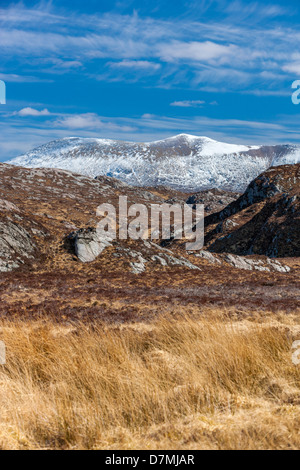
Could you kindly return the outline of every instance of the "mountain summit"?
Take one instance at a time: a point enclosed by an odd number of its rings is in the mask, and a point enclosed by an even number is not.
[[[33,168],[57,168],[76,172],[87,176],[94,177],[103,175],[117,178],[129,185],[155,187],[164,185],[182,191],[193,192],[213,188],[243,192],[249,183],[260,174],[272,166],[287,164],[294,164],[300,162],[300,146],[293,145],[257,146],[237,145],[219,142],[206,137],[199,137],[185,134],[181,134],[177,136],[149,143],[138,143],[103,139],[70,137],[48,143],[8,162],[15,165]]]

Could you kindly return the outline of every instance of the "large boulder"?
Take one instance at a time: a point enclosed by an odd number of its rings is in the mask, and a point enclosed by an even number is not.
[[[104,249],[111,245],[111,240],[103,238],[100,238],[95,228],[89,228],[85,229],[81,229],[77,232],[73,232],[69,237],[76,255],[80,261],[85,263],[92,262],[104,251]]]

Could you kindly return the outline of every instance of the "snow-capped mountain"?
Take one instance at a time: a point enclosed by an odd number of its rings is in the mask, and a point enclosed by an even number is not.
[[[180,190],[191,192],[211,188],[216,188],[234,191],[244,191],[248,184],[261,173],[270,167],[285,164],[292,164],[300,162],[300,146],[285,145],[271,146],[254,146],[236,145],[218,142],[208,138],[182,134],[174,137],[149,143],[137,143],[100,139],[71,137],[51,142],[8,162],[15,165],[34,168],[43,167],[63,169],[93,177],[104,175],[117,178],[131,185],[142,186],[159,186],[163,185]]]

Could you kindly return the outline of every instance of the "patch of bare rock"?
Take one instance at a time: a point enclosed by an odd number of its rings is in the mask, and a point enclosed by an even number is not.
[[[7,272],[17,268],[24,264],[24,259],[32,259],[36,247],[29,232],[20,225],[8,220],[4,221],[0,221],[0,272]]]
[[[277,272],[286,273],[291,271],[290,267],[283,264],[277,260],[272,259],[264,257],[250,257],[240,256],[232,254],[227,253],[223,254],[214,254],[210,252],[205,250],[201,250],[200,252],[194,254],[195,257],[204,259],[205,260],[212,264],[223,265],[228,265],[234,268],[250,271],[273,272]]]

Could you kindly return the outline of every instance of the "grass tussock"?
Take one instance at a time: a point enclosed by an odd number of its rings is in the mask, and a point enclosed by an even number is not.
[[[293,449],[300,449],[300,368],[293,365],[291,359],[292,329],[286,326],[275,326],[270,324],[230,323],[217,319],[211,321],[184,318],[175,320],[161,319],[151,326],[117,327],[78,325],[68,328],[50,323],[28,322],[11,323],[1,322],[0,337],[7,345],[7,366],[0,366],[0,448],[5,449]]]

